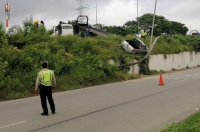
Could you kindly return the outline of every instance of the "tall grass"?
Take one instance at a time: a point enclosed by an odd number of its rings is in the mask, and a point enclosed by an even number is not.
[[[177,54],[181,52],[188,51],[192,51],[193,49],[193,47],[191,47],[189,41],[183,41],[182,38],[185,38],[183,36],[179,38],[178,38],[175,36],[162,36],[158,39],[157,43],[152,51],[152,54]]]
[[[162,132],[200,132],[200,114],[199,112],[186,119],[186,120],[179,123],[173,123],[168,125],[164,128],[165,129],[160,131]]]

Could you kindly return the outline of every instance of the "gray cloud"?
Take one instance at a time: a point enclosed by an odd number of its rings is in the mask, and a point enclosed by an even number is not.
[[[10,26],[17,25],[21,25],[23,20],[31,15],[35,18],[33,19],[44,20],[47,28],[51,28],[53,25],[57,25],[60,20],[64,21],[73,20],[77,19],[78,12],[72,9],[78,8],[78,4],[77,0],[9,0],[11,7],[11,18],[9,22]],[[93,6],[95,7],[97,2],[98,16],[98,23],[109,25],[114,25],[119,26],[130,20],[134,20],[137,16],[137,0],[84,0],[84,5],[91,5],[89,8],[84,10],[84,14],[88,15],[90,19],[89,21],[92,25],[96,23],[96,8],[90,7]],[[199,9],[200,1],[198,0],[157,0],[157,10],[155,14],[163,16],[167,19],[180,22],[186,24],[189,28],[190,26],[194,29],[200,30],[199,21],[199,15],[200,7]],[[154,10],[155,0],[139,0],[139,14],[140,16],[146,13],[153,13]],[[1,0],[0,7],[0,18],[3,23],[5,22],[5,18],[4,7],[6,0]]]

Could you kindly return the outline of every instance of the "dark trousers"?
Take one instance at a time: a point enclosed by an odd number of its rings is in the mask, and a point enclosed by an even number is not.
[[[52,87],[50,86],[46,86],[40,85],[40,93],[41,103],[43,110],[44,113],[48,113],[48,109],[46,99],[47,98],[50,105],[50,107],[52,112],[55,112],[55,106],[54,101],[52,97]]]
[[[58,35],[62,35],[62,30],[58,30]]]
[[[141,36],[141,39],[145,39],[145,36]]]

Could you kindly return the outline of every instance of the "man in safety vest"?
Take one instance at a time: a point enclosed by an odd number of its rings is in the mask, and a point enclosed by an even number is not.
[[[43,61],[42,66],[43,69],[39,72],[38,73],[36,81],[35,93],[37,93],[38,87],[40,91],[41,104],[43,109],[43,113],[41,113],[41,115],[46,116],[48,116],[48,111],[46,99],[47,96],[48,102],[49,102],[52,113],[53,114],[55,114],[55,106],[54,101],[52,97],[52,88],[56,89],[56,81],[55,76],[53,71],[48,69],[48,62],[44,62]]]
[[[143,29],[141,33],[141,38],[144,39],[145,39],[145,38],[147,34]]]

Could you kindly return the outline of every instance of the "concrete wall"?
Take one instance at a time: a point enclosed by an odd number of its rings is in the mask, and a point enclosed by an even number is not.
[[[130,71],[129,69],[128,74],[135,74],[133,73],[139,74],[139,68],[138,64],[134,65],[129,67]],[[134,62],[137,62],[137,60],[134,60]]]
[[[153,55],[150,56],[149,66],[150,70],[155,70],[159,71],[161,70],[165,71],[169,71],[173,69],[185,69],[187,67],[195,67],[200,66],[200,52],[197,53],[193,52],[181,52],[183,53],[175,54],[169,54],[165,56],[163,54]],[[139,73],[139,69],[138,65],[133,65],[135,66],[131,66],[130,69],[129,74],[135,73]]]

